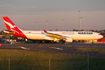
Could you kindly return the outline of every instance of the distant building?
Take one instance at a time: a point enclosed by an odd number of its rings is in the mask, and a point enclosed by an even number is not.
[[[105,30],[101,30],[101,33],[105,33]]]

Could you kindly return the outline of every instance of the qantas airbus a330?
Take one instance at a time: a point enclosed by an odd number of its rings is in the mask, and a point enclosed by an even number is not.
[[[16,36],[22,37],[27,39],[40,40],[52,40],[56,42],[63,41],[70,43],[71,42],[74,40],[94,40],[99,39],[104,37],[100,34],[101,33],[86,31],[45,31],[47,30],[39,31],[31,31],[27,30],[29,31],[23,30],[19,28],[6,16],[4,16],[3,19],[5,24],[7,28],[8,29],[4,31],[4,32],[15,35]]]

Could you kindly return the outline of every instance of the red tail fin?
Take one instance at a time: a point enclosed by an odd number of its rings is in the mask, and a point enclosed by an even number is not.
[[[7,17],[3,17],[3,19],[8,30],[10,31],[14,31],[14,30],[18,31],[19,30],[11,20]]]
[[[22,31],[16,26],[15,25],[6,15],[5,17],[3,17],[4,22],[6,26],[9,31],[14,31],[15,32],[14,35],[26,38],[26,37]]]

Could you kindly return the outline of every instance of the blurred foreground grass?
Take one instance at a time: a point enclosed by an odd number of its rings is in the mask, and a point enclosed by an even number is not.
[[[94,52],[101,53],[105,53],[105,48],[75,48],[76,50],[89,52]]]
[[[50,66],[51,70],[87,70],[88,68],[87,56],[78,55],[70,54],[53,53],[45,52],[34,51],[18,50],[7,50],[3,49],[1,50],[0,51],[0,70],[9,70],[9,61],[10,63],[10,70],[49,70],[49,59],[51,60],[50,62],[51,68]],[[92,70],[105,70],[105,58],[99,58],[93,57],[89,57],[89,69]]]

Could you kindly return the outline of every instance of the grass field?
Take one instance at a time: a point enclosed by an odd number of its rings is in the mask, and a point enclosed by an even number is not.
[[[50,46],[55,47],[73,47],[73,45],[54,45],[48,46],[50,45],[43,45],[46,47],[52,47]]]
[[[87,70],[89,68],[89,70],[105,70],[105,58],[99,58],[93,57],[89,57],[89,62],[88,64],[87,56],[76,55],[72,54],[63,54],[44,52],[34,51],[18,50],[7,50],[4,49],[0,50],[0,70],[10,70],[8,69],[13,70],[49,70],[49,63],[50,65],[50,70]],[[88,66],[89,63],[89,67]]]
[[[89,52],[94,52],[101,53],[105,53],[105,48],[75,48],[76,50]]]

